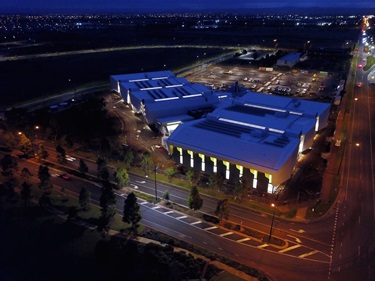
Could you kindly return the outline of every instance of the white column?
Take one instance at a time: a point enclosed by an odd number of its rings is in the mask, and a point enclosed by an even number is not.
[[[210,157],[210,159],[213,163],[213,172],[216,173],[217,173],[217,159],[213,157]]]
[[[274,191],[274,186],[272,184],[272,175],[270,174],[265,174],[265,177],[268,178],[268,183],[267,192],[272,194]]]
[[[230,177],[230,163],[226,161],[223,161],[223,163],[226,167],[226,171],[225,178],[228,180]]]
[[[317,114],[316,118],[315,131],[317,132],[319,129],[319,117]]]
[[[190,150],[187,150],[187,152],[190,156],[190,167],[192,167],[193,169],[194,165],[194,152]]]
[[[236,165],[236,167],[239,171],[239,178],[242,178],[243,176],[243,166],[239,165]]]
[[[177,148],[177,149],[180,153],[180,164],[183,164],[183,152],[182,148],[178,147]]]
[[[306,135],[300,134],[300,140],[298,153],[301,153],[303,149],[305,136]]]
[[[205,169],[205,155],[203,154],[198,154],[201,159],[202,159],[201,169],[204,173]]]
[[[257,183],[258,171],[253,169],[250,169],[250,172],[254,175],[253,182],[253,188],[257,188]]]

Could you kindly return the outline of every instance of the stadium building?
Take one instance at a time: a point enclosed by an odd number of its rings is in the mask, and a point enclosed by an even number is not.
[[[326,127],[330,108],[329,104],[284,97],[254,93],[250,91],[237,97],[235,93],[213,91],[203,85],[190,83],[183,78],[176,78],[170,71],[168,78],[164,72],[135,74],[130,75],[131,79],[125,79],[123,75],[120,82],[113,78],[113,84],[119,89],[122,96],[130,104],[134,111],[142,114],[149,125],[156,125],[164,135],[162,144],[176,162],[193,169],[207,173],[220,173],[229,182],[235,183],[244,178],[252,187],[264,192],[273,193],[276,187],[289,179],[297,162],[299,153],[311,147],[316,132]]]

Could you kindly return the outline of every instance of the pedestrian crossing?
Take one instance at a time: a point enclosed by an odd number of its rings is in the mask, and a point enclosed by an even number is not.
[[[255,247],[259,249],[264,249],[285,255],[292,256],[302,259],[306,259],[323,263],[330,263],[330,256],[320,251],[307,247],[300,243],[296,242],[287,241],[285,246],[279,246],[267,243],[256,238],[247,236],[243,233],[232,231],[205,221],[199,220],[198,218],[192,217],[174,210],[161,206],[146,202],[142,202],[141,204],[148,208],[187,224],[217,236],[251,247]]]

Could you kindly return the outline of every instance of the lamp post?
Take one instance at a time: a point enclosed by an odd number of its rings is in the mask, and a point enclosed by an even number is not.
[[[156,173],[158,168],[158,164],[157,163],[154,167],[154,180],[155,196],[155,202],[156,204],[158,200],[157,193],[157,186]]]
[[[275,212],[275,204],[273,203],[272,202],[271,206],[273,209],[271,224],[270,231],[268,239],[268,242],[270,242],[272,235],[273,226],[274,222]]]

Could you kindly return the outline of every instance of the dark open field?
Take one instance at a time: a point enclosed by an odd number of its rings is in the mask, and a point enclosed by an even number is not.
[[[57,95],[69,90],[79,89],[82,85],[92,83],[108,83],[110,75],[117,74],[152,71],[169,70],[175,71],[181,68],[188,66],[197,61],[197,56],[209,58],[224,53],[223,49],[212,49],[204,48],[200,49],[186,48],[166,48],[164,49],[152,48],[150,49],[143,49],[75,55],[33,59],[27,60],[0,62],[0,69],[0,106],[7,106],[19,102],[52,95]]]

